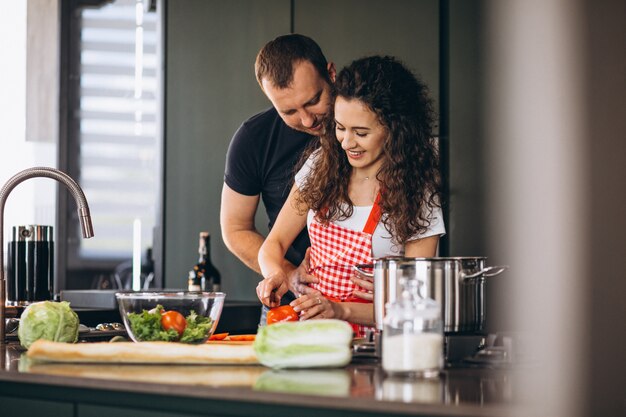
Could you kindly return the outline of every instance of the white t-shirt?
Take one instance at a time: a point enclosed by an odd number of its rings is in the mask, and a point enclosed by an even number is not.
[[[403,245],[393,245],[390,233],[385,229],[382,219],[378,224],[372,237],[372,254],[373,258],[377,258],[387,256],[400,256],[404,255],[404,249]],[[372,209],[372,205],[368,206],[353,206],[353,215],[349,218],[342,220],[335,221],[334,224],[353,230],[362,231]],[[443,221],[443,216],[441,208],[436,208],[432,214],[430,227],[424,233],[413,236],[410,240],[432,236],[445,234],[445,227]],[[305,179],[309,175],[318,152],[314,152],[295,176],[295,183],[299,187],[303,184]],[[307,227],[310,227],[315,215],[312,209],[308,211],[307,218]]]

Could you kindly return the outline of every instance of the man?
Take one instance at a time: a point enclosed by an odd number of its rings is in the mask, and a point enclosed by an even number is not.
[[[321,132],[324,118],[328,115],[332,101],[332,86],[335,76],[335,65],[327,61],[318,45],[311,39],[303,35],[291,34],[278,37],[264,46],[256,57],[255,68],[257,80],[262,90],[274,106],[246,120],[235,134],[228,149],[221,204],[221,230],[224,241],[229,250],[250,268],[260,274],[257,256],[265,237],[256,230],[254,222],[259,200],[263,200],[271,228],[290,191],[296,166],[305,150]],[[316,278],[306,273],[307,261],[304,256],[310,243],[305,229],[298,237],[285,256],[285,266],[290,272],[289,289],[296,294],[309,292],[306,283],[316,282]],[[284,298],[283,303],[287,303],[294,298]]]

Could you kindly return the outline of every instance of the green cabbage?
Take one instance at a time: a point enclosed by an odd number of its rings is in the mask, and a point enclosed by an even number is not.
[[[68,302],[58,302],[44,301],[29,305],[22,313],[18,330],[18,335],[21,345],[28,349],[36,340],[41,339],[63,342],[76,342],[78,338],[79,324],[79,319],[77,315],[70,307]]]
[[[277,323],[260,328],[256,337],[254,348],[258,359],[263,365],[275,368],[296,368],[337,367],[344,366],[350,362],[351,354],[352,328],[347,322],[339,320],[326,320],[287,322]]]

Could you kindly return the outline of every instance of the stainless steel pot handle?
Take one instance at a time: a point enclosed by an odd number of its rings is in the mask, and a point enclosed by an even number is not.
[[[374,277],[374,273],[372,272],[367,272],[362,268],[373,268],[375,264],[356,264],[358,265],[354,265],[353,269],[357,271],[361,274],[370,278]]]
[[[463,279],[473,279],[482,276],[486,277],[490,277],[498,275],[510,267],[508,266],[490,266],[492,267],[487,267],[479,271],[472,274],[463,275]]]

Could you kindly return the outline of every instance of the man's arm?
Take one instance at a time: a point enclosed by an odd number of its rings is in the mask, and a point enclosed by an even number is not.
[[[285,203],[282,208],[270,233],[263,244],[259,252],[259,264],[264,278],[257,287],[257,295],[262,303],[270,307],[278,306],[281,298],[287,290],[295,288],[290,278],[290,271],[284,269],[284,255],[299,233],[306,227],[307,211],[296,209],[295,197],[298,193],[297,185],[294,185]]]
[[[259,250],[265,239],[256,229],[254,221],[259,201],[259,195],[253,196],[247,196],[236,192],[224,183],[221,198],[220,220],[222,236],[225,244],[229,250],[251,269],[260,274],[261,270],[258,261]],[[288,261],[284,259],[283,268],[288,275],[294,274],[296,269],[306,268],[306,264],[298,268]],[[301,272],[292,279],[299,282],[293,284],[312,282],[306,277],[298,278],[305,274]]]
[[[229,250],[251,269],[260,274],[261,272],[258,262],[258,252],[265,239],[256,229],[254,221],[259,201],[259,195],[253,196],[247,196],[236,192],[224,183],[221,198],[220,221],[222,236],[225,244]]]
[[[265,239],[256,229],[254,222],[256,211],[258,207],[259,196],[247,196],[236,192],[224,184],[222,192],[220,215],[220,220],[222,236],[227,248],[247,266],[261,275],[261,271],[258,261],[259,250]],[[312,291],[307,284],[318,282],[317,278],[307,273],[308,267],[308,250],[302,265],[297,267],[285,259],[283,261],[283,270],[288,275],[288,288],[298,296]]]

